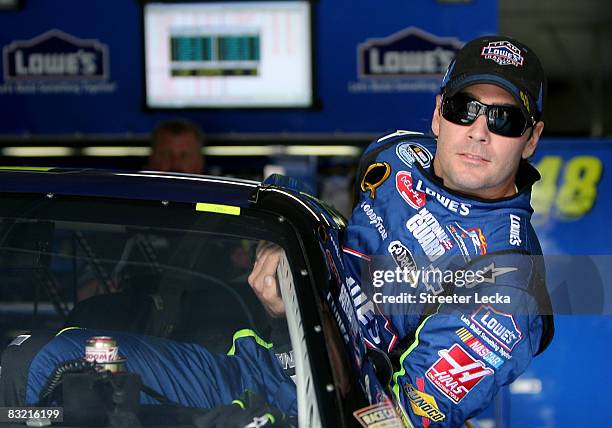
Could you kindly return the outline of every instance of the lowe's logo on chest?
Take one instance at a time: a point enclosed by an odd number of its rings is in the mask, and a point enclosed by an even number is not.
[[[441,38],[414,27],[409,27],[387,37],[369,39],[358,46],[359,73],[360,77],[414,77],[442,75],[462,45],[456,38]]]
[[[86,40],[77,38],[55,29],[29,40],[18,40],[3,48],[4,76],[5,81],[19,80],[95,80],[108,78],[108,49],[106,45],[94,40]]]
[[[422,180],[418,180],[415,187],[415,191],[425,193],[428,195],[432,196],[441,204],[450,211],[461,214],[463,216],[469,215],[470,211],[471,204],[459,202],[442,195],[435,191],[425,186]]]

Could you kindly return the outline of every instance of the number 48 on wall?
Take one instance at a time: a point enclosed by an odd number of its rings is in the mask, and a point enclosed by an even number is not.
[[[597,197],[597,187],[604,169],[600,158],[584,155],[570,158],[566,161],[560,156],[544,156],[536,166],[543,178],[533,186],[532,204],[536,216],[544,220],[552,216],[570,220],[576,220],[588,213],[593,207]]]

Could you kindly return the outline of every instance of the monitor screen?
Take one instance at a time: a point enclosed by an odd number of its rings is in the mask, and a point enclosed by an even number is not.
[[[148,108],[265,108],[310,107],[313,101],[311,29],[310,1],[242,1],[177,3],[151,2],[143,4],[144,28],[146,103]]]

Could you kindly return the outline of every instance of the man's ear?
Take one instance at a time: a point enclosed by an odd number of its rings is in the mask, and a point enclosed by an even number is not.
[[[431,126],[432,133],[437,137],[439,135],[440,125],[440,120],[441,116],[440,111],[442,98],[441,95],[437,95],[436,98],[436,104],[433,112]]]
[[[544,122],[540,121],[534,125],[530,137],[527,141],[523,150],[522,155],[522,159],[527,159],[532,156],[535,152],[540,137],[543,131],[544,127]]]

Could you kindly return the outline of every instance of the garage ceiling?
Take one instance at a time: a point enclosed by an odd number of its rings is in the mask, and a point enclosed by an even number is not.
[[[546,135],[587,135],[596,137],[612,135],[612,21],[612,0],[500,0],[499,25],[500,33],[512,36],[526,43],[540,56],[549,80],[549,93],[546,106]]]

